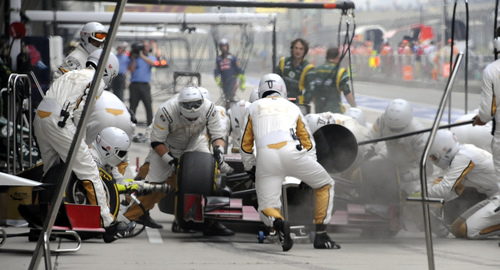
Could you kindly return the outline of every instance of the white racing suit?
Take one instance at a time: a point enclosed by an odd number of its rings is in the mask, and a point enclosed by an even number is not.
[[[209,153],[209,136],[211,142],[223,138],[225,134],[220,124],[220,114],[217,112],[213,103],[205,99],[201,108],[200,116],[196,120],[192,121],[188,120],[180,114],[179,103],[176,96],[162,104],[154,117],[151,135],[151,143],[157,142],[164,143],[173,157],[179,160],[184,152],[196,151]],[[154,150],[148,154],[149,163],[149,171],[144,181],[155,183],[164,183],[175,171],[175,167],[170,164],[165,164],[161,156]],[[146,211],[150,209],[165,196],[165,192],[155,192],[139,197]],[[128,219],[133,220],[137,219],[144,212],[136,205],[132,205],[125,214]]]
[[[251,103],[243,100],[233,103],[231,103],[231,107],[228,112],[230,120],[230,136],[232,147],[232,152],[239,152],[241,145],[241,138],[244,121],[247,110]]]
[[[79,123],[78,122],[83,109],[95,70],[87,69],[68,72],[55,81],[47,92],[44,98],[38,106],[33,126],[44,164],[44,173],[61,160],[66,161],[71,144],[76,131],[75,123]],[[87,197],[91,204],[96,204],[100,206],[101,217],[104,227],[110,226],[114,218],[110,213],[103,184],[100,179],[98,168],[91,155],[87,145],[83,139],[81,143],[77,148],[72,170],[81,181],[87,192]],[[60,113],[63,108],[70,114],[63,127],[58,126],[58,122],[64,120]],[[101,81],[96,97],[100,96],[103,90],[104,81]]]
[[[490,121],[485,125],[481,126],[477,125],[475,126],[469,125],[465,125],[454,127],[450,129],[455,135],[458,141],[462,144],[472,144],[491,153],[492,153],[492,145],[491,145],[493,137],[491,134],[492,126]],[[467,114],[458,118],[454,123],[458,123],[472,120],[476,114]]]
[[[54,73],[53,76],[53,80],[55,80],[61,76],[69,71],[82,69],[86,67],[86,62],[89,55],[89,53],[80,43],[63,61],[63,62]]]
[[[207,99],[205,99],[201,108],[200,117],[193,121],[188,120],[180,114],[180,109],[177,98],[172,98],[161,105],[154,118],[151,136],[151,142],[160,142],[165,144],[173,157],[179,159],[184,152],[190,152],[194,151],[205,152],[210,152],[209,147],[209,140],[207,133],[210,138],[210,143],[218,139],[223,139],[225,132],[221,127],[220,115],[215,109],[215,105]],[[173,172],[172,166],[165,164],[160,156],[154,150],[150,158],[150,169],[146,181],[163,183]]]
[[[106,181],[105,178],[110,177],[115,181],[118,191],[125,191],[129,187],[130,187],[136,184],[137,188],[142,185],[142,181],[138,182],[126,178],[125,174],[128,167],[128,162],[122,162],[115,166],[111,166],[102,161],[101,156],[95,148],[98,147],[94,144],[89,146],[90,152],[99,169],[102,170],[101,176],[104,172],[103,181]],[[121,205],[120,207],[120,211],[117,217],[118,220],[129,222],[132,219],[129,219],[124,215],[128,208]]]
[[[131,116],[125,104],[114,94],[108,91],[103,91],[101,97],[97,100],[87,125],[86,142],[87,144],[91,144],[95,139],[101,130],[107,127],[114,127],[119,128],[126,132],[130,139],[132,139],[135,129],[135,124],[131,121]]]
[[[500,60],[497,60],[487,65],[483,72],[483,78],[479,112],[479,117],[482,122],[488,122],[494,118],[497,122],[500,118],[500,110],[497,109],[500,104]],[[492,143],[492,149],[493,159],[497,177],[500,177],[500,125],[493,123],[495,127]]]
[[[500,192],[499,194],[500,181],[495,175],[492,157],[490,153],[473,145],[467,144],[459,146],[461,147],[453,159],[449,167],[445,170],[443,179],[438,178],[435,182],[429,189],[428,193],[429,197],[440,198],[446,201],[450,201],[458,197],[464,191],[465,187],[473,187],[480,193],[487,195],[488,199],[480,202],[463,213],[458,219],[454,221],[451,227],[451,232],[457,237],[473,239],[478,239],[485,238],[491,235],[496,235],[500,234],[500,213],[498,208],[500,205]]]
[[[386,152],[378,153],[382,158],[386,158],[392,162],[396,167],[398,172],[398,178],[400,183],[400,189],[408,194],[412,194],[420,189],[420,176],[418,165],[420,162],[421,156],[425,147],[426,139],[428,135],[424,133],[416,135],[385,141],[386,148]],[[375,122],[372,127],[371,134],[371,138],[375,139],[405,133],[411,132],[423,129],[422,125],[414,119],[412,121],[408,126],[403,129],[396,132],[392,131],[385,125],[384,120],[381,115]],[[432,174],[432,165],[428,165],[427,172],[428,175]]]
[[[223,129],[224,134],[224,138],[226,138],[229,134],[229,133],[231,126],[230,119],[227,112],[225,108],[221,106],[215,106],[215,110],[219,113],[220,119],[220,123],[222,131]]]
[[[245,169],[249,170],[256,165],[256,190],[261,218],[264,223],[271,227],[275,219],[279,218],[284,219],[281,212],[281,200],[282,184],[286,176],[298,178],[313,188],[315,196],[315,203],[314,224],[326,224],[330,222],[333,207],[334,189],[334,181],[320,164],[316,160],[315,154],[311,153],[315,148],[311,133],[298,106],[281,97],[272,96],[255,101],[250,105],[241,142],[242,158]],[[255,145],[257,154],[256,159],[253,153]]]

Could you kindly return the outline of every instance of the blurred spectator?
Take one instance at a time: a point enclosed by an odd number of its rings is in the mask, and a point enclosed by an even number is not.
[[[147,127],[152,123],[153,114],[152,109],[152,102],[150,80],[151,82],[151,70],[155,63],[156,57],[149,55],[151,45],[147,42],[141,42],[132,45],[130,61],[128,68],[131,73],[131,82],[129,86],[130,94],[130,109],[135,115],[138,104],[142,100],[145,108],[147,120]]]
[[[113,93],[121,100],[123,101],[123,92],[125,88],[126,73],[128,69],[128,66],[130,62],[130,59],[128,55],[126,50],[128,46],[129,45],[125,42],[124,42],[117,46],[117,53],[116,55],[118,59],[119,63],[119,71],[117,76],[113,79],[112,86]]]
[[[433,60],[437,67],[437,74],[439,74],[444,78],[448,78],[450,74],[451,67],[450,62],[450,53],[452,50],[453,56],[453,57],[457,55],[459,53],[459,49],[457,48],[455,44],[451,45],[451,39],[448,40],[448,44],[447,46],[443,46],[435,55]]]

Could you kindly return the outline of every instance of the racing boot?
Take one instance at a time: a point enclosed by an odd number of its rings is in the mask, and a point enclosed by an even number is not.
[[[153,219],[151,217],[149,213],[149,211],[147,211],[147,212],[138,218],[135,222],[139,224],[141,224],[148,227],[158,229],[162,229],[163,227],[162,225],[157,222]]]
[[[124,238],[126,237],[135,229],[136,223],[132,221],[132,222],[127,223],[120,221],[115,221],[109,226],[105,228],[105,232],[103,235],[103,239],[105,243],[110,243],[118,239],[119,238]]]
[[[340,249],[341,247],[333,241],[331,240],[326,231],[324,231],[318,232],[317,230],[315,237],[313,246],[317,249]]]
[[[226,227],[221,223],[217,221],[208,221],[207,226],[203,231],[204,236],[230,236],[234,235],[234,232]]]
[[[190,229],[182,228],[177,221],[177,220],[174,219],[171,229],[173,233],[195,233],[195,231]]]
[[[279,218],[276,219],[275,219],[273,223],[273,227],[276,231],[277,233],[282,246],[283,251],[289,251],[293,246],[293,240],[290,235],[290,227],[289,222]]]

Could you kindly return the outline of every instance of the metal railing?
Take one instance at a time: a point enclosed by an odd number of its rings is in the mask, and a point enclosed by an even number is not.
[[[408,200],[422,202],[425,231],[426,245],[428,261],[428,268],[431,270],[435,269],[434,255],[433,248],[431,225],[430,216],[429,203],[443,203],[442,199],[429,198],[428,195],[427,182],[426,167],[429,153],[431,146],[434,141],[437,132],[439,128],[439,124],[441,120],[449,94],[451,93],[452,87],[464,55],[462,52],[457,55],[455,63],[453,67],[451,75],[448,81],[440,102],[437,113],[434,120],[430,134],[428,138],[421,158],[420,169],[421,199],[413,198]]]
[[[28,167],[31,167],[33,163],[33,153],[32,151],[33,139],[31,127],[32,127],[32,115],[31,110],[32,106],[31,89],[31,82],[27,74],[18,74],[14,73],[9,76],[7,88],[3,89],[2,92],[7,91],[7,124],[6,128],[7,146],[6,157],[7,173],[12,174],[16,174],[18,169],[23,170],[24,166],[23,148],[24,144],[25,126],[28,134],[28,144],[27,148],[29,157],[29,163]],[[19,93],[25,88],[27,89],[27,94]],[[25,111],[28,112],[26,117]],[[19,102],[19,96],[21,97]],[[21,80],[23,81],[21,85]]]

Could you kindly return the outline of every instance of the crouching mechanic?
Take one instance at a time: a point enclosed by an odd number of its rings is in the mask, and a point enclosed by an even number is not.
[[[312,187],[315,194],[315,204],[314,223],[316,227],[316,234],[314,242],[314,248],[325,249],[335,249],[341,247],[331,240],[326,232],[326,226],[329,222],[332,214],[334,193],[334,181],[320,164],[316,160],[314,142],[298,106],[288,101],[285,83],[279,75],[271,73],[263,76],[259,84],[259,99],[252,103],[249,107],[241,142],[242,158],[246,171],[255,171],[255,183],[259,207],[259,212],[264,223],[272,228],[277,232],[282,244],[283,252],[292,249],[293,241],[290,236],[290,226],[281,213],[281,195],[283,179],[287,176],[296,177]],[[254,145],[256,146],[257,156],[253,155]]]
[[[102,174],[115,180],[117,188],[119,192],[136,191],[143,189],[144,181],[135,181],[131,179],[125,178],[125,171],[128,165],[127,158],[128,150],[131,143],[129,136],[125,131],[115,127],[106,127],[97,134],[95,139],[90,148],[91,153]],[[162,228],[162,225],[153,220],[150,216],[148,212],[144,212],[137,220],[127,219],[152,228]]]
[[[64,74],[54,82],[37,108],[34,124],[34,130],[42,156],[44,175],[50,168],[61,160],[66,160],[76,129],[75,125],[79,121],[95,71],[102,50],[97,50],[90,54],[87,60],[87,68],[71,71]],[[98,168],[91,155],[87,144],[83,140],[76,150],[75,161],[72,170],[80,180],[86,192],[87,198],[90,204],[100,206],[100,212],[102,223],[108,234],[126,231],[122,223],[114,222],[114,218],[110,212],[104,188],[100,178]],[[109,84],[118,71],[118,60],[114,54],[110,54],[106,66],[103,79],[99,84],[96,97],[101,95],[104,87]]]
[[[495,235],[500,235],[500,180],[496,177],[492,155],[488,152],[471,144],[459,144],[453,133],[448,130],[439,130],[436,135],[435,140],[430,150],[429,155],[430,159],[439,167],[444,170],[444,176],[437,179],[429,189],[428,193],[429,197],[442,198],[447,202],[455,199],[460,196],[466,187],[473,187],[480,193],[485,194],[488,198],[476,204],[460,215],[452,224],[450,230],[457,238],[480,239]]]
[[[207,99],[204,99],[198,87],[186,87],[180,91],[179,95],[172,98],[161,105],[154,118],[151,136],[151,145],[154,150],[149,157],[150,159],[149,172],[144,180],[154,183],[164,183],[170,176],[174,175],[176,166],[183,153],[196,151],[210,153],[209,147],[208,136],[213,147],[214,157],[221,164],[225,143],[222,138],[226,135],[220,124],[220,116],[215,109],[215,105]],[[217,222],[211,222],[203,232],[207,235],[232,235],[235,233]],[[146,209],[150,209],[163,198],[164,194],[159,195],[154,193],[141,200]],[[130,218],[130,211],[142,213],[142,211],[136,207],[132,206],[125,215]]]
[[[389,160],[396,168],[399,174],[400,184],[400,189],[407,194],[411,194],[419,189],[419,172],[417,166],[420,160],[420,156],[425,146],[426,134],[416,134],[418,135],[409,136],[397,139],[388,140],[384,142],[387,149],[386,152],[379,153],[381,158]],[[384,113],[373,124],[370,137],[374,139],[405,133],[407,133],[423,129],[422,124],[413,117],[413,109],[411,105],[408,101],[401,99],[394,99],[387,106]],[[372,152],[377,154],[376,144],[372,144]],[[430,175],[432,172],[432,166],[427,171]]]

